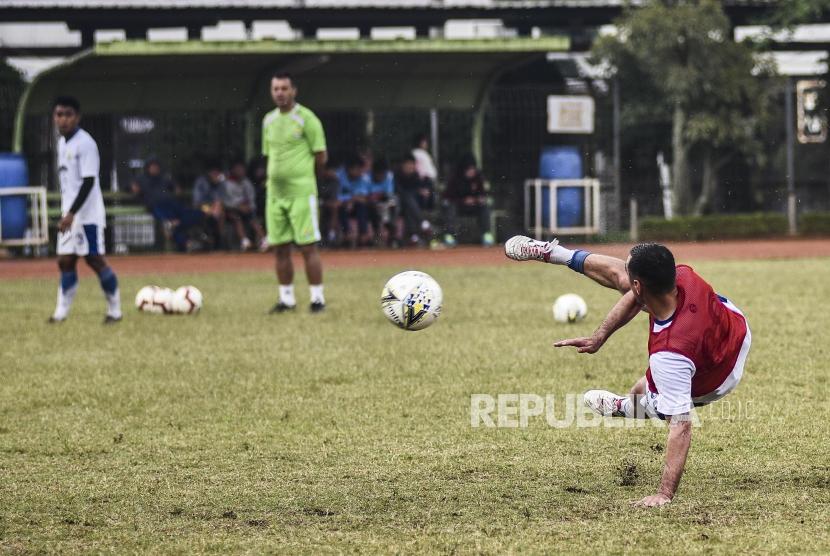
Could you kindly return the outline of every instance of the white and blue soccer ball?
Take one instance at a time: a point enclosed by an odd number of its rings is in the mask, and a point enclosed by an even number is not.
[[[560,296],[556,299],[552,307],[554,320],[560,323],[574,323],[584,319],[588,311],[587,305],[583,298],[576,294],[569,293]]]
[[[425,273],[418,271],[406,271],[393,276],[385,285],[381,294],[381,307],[387,319],[400,328],[412,331],[422,330],[435,322],[441,312],[443,296],[441,287],[432,277]]]

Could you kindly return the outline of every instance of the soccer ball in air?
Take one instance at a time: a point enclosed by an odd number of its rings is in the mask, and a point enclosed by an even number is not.
[[[193,286],[182,286],[174,292],[171,303],[172,309],[175,313],[184,314],[193,314],[199,312],[202,306],[203,300],[202,292]]]
[[[387,282],[382,291],[381,298],[381,306],[384,314],[389,321],[402,329],[414,331],[423,329],[431,325],[440,315],[442,304],[442,291],[440,286],[432,277],[425,273],[417,271],[405,271],[394,276]]]
[[[581,296],[570,293],[559,296],[555,301],[553,305],[553,315],[556,322],[565,323],[575,323],[585,318],[587,311],[587,305]]]

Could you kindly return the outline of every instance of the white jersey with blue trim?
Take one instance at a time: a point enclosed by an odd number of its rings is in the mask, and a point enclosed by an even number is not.
[[[97,145],[93,138],[84,130],[79,128],[68,140],[61,136],[58,145],[58,165],[61,193],[61,210],[64,215],[68,212],[77,197],[85,178],[94,177],[94,185],[87,198],[75,216],[75,221],[81,224],[93,224],[104,227],[106,223],[104,203],[100,185],[100,158]]]

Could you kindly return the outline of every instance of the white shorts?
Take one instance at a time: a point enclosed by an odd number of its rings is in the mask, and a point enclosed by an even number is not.
[[[75,255],[84,257],[90,255],[105,255],[104,226],[95,224],[85,224],[73,223],[72,228],[66,232],[58,232],[56,251],[58,255]]]

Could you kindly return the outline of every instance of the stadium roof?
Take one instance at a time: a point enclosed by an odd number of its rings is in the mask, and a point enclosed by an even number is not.
[[[288,71],[297,77],[302,100],[317,109],[410,107],[476,109],[481,107],[487,91],[502,72],[543,57],[550,51],[568,51],[568,37],[547,37],[538,39],[351,41],[272,41],[218,42],[193,41],[170,43],[130,41],[97,45],[40,74],[27,88],[18,110],[15,134],[15,149],[20,150],[25,116],[47,113],[52,98],[59,93],[72,94],[80,98],[86,113],[138,114],[158,110],[235,110],[261,114],[271,107],[267,83],[275,70]]]
[[[639,5],[644,0],[4,0],[3,4],[8,7],[45,8],[185,8],[193,7],[237,8],[295,8],[310,9],[321,8],[364,9],[368,8],[383,9],[410,9],[449,10],[462,8],[493,9],[533,9],[553,7],[621,7],[627,4],[632,5]],[[732,5],[762,6],[776,3],[780,0],[726,0],[723,4]]]

